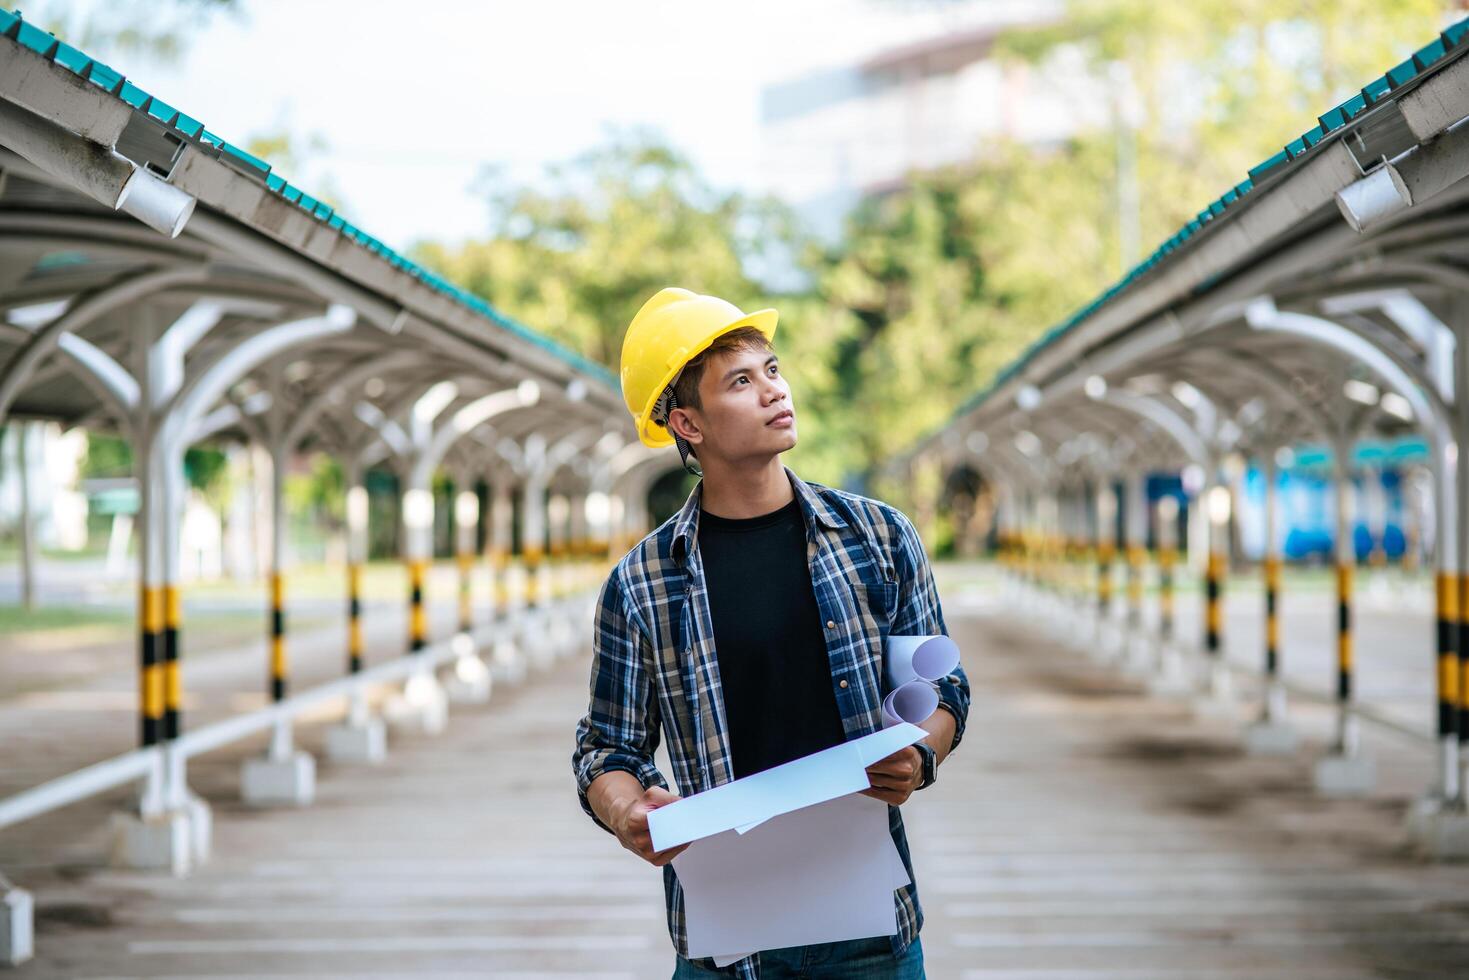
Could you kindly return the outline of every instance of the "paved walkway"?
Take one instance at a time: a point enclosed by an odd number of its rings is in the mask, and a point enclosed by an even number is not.
[[[1308,788],[1312,745],[1294,760],[1254,760],[1240,755],[1232,723],[1194,721],[1181,704],[1149,699],[1009,613],[994,587],[945,592],[946,609],[975,688],[968,737],[935,786],[906,805],[920,889],[929,920],[924,932],[930,977],[984,980],[1445,977],[1469,974],[1469,866],[1425,866],[1402,852],[1402,808],[1428,781],[1428,754],[1420,742],[1369,729],[1365,747],[1380,759],[1382,792],[1364,801],[1318,801]],[[587,661],[578,657],[497,696],[488,707],[458,710],[442,737],[396,737],[387,764],[369,771],[322,765],[316,805],[300,811],[253,812],[236,804],[238,755],[223,752],[200,760],[192,782],[215,805],[215,860],[186,880],[105,871],[97,815],[54,825],[71,843],[29,863],[0,865],[38,895],[38,955],[17,977],[368,976],[657,978],[672,972],[658,876],[585,819],[575,801],[568,766],[572,727],[585,706]],[[1325,737],[1330,714],[1303,706],[1298,717],[1308,735]]]

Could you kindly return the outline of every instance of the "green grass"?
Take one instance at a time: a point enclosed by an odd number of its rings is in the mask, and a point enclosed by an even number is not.
[[[133,610],[44,607],[29,611],[14,605],[0,605],[0,637],[9,636],[24,640],[24,646],[39,649],[64,649],[69,647],[119,645],[131,644],[137,637],[136,619]],[[191,651],[206,651],[234,646],[264,636],[268,626],[264,614],[250,611],[190,611],[186,603],[181,630],[184,645]],[[291,622],[291,630],[309,630],[323,625],[329,619],[297,616]]]
[[[20,606],[0,605],[0,634],[11,634],[44,630],[77,628],[112,627],[130,630],[134,619],[133,614],[127,610],[113,609],[84,609],[53,607],[41,607],[34,610],[27,610]]]

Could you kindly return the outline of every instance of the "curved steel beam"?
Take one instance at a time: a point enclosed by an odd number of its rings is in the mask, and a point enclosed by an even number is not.
[[[1416,366],[1403,362],[1348,325],[1320,316],[1296,312],[1280,311],[1267,296],[1250,304],[1246,312],[1246,320],[1253,329],[1278,332],[1299,337],[1329,348],[1363,364],[1410,403],[1420,426],[1439,426],[1452,432],[1452,412],[1430,380],[1423,377]]]
[[[203,281],[209,273],[206,266],[191,266],[184,268],[152,270],[135,275],[85,296],[49,323],[37,330],[26,345],[13,357],[0,376],[0,424],[4,420],[13,401],[41,361],[59,345],[60,338],[66,334],[74,334],[89,323],[136,300],[180,284]],[[83,364],[90,370],[90,364]]]
[[[411,351],[395,351],[351,365],[325,382],[320,390],[307,399],[295,413],[283,436],[284,443],[289,449],[299,443],[321,415],[334,401],[336,395],[344,391],[351,397],[350,389],[380,374],[389,374],[401,368],[422,366],[423,358],[420,353]]]
[[[164,408],[164,425],[170,439],[188,431],[202,415],[228,388],[256,366],[286,349],[351,330],[355,323],[355,314],[349,307],[333,306],[326,316],[279,324],[245,340],[205,371],[185,383]]]
[[[1184,417],[1154,398],[1109,388],[1098,400],[1143,418],[1153,423],[1173,440],[1192,462],[1211,470],[1213,466],[1213,454],[1201,435]]]

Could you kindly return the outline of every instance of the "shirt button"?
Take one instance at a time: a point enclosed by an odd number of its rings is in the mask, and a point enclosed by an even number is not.
[[[833,629],[837,626],[834,620],[828,620],[826,623],[826,627],[829,629]]]
[[[839,687],[845,690],[848,686],[848,681],[844,679],[839,682]]]

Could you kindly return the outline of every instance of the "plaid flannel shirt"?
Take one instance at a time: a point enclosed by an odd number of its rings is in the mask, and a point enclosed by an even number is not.
[[[596,612],[589,710],[578,726],[572,759],[581,805],[600,827],[585,795],[591,782],[606,771],[623,770],[635,776],[644,787],[669,785],[654,764],[654,751],[665,736],[680,795],[688,796],[733,780],[725,711],[697,534],[702,480],[679,512],[637,544],[614,568],[601,590]],[[929,564],[916,529],[898,509],[879,501],[800,480],[786,468],[806,523],[811,580],[822,622],[836,624],[825,631],[834,693],[848,740],[880,729],[885,637],[948,633]],[[899,931],[892,941],[895,953],[905,950],[921,929],[922,913],[899,807],[889,807],[891,832],[911,881],[894,893]],[[940,706],[956,718],[955,746],[963,735],[970,697],[968,681],[961,667],[939,683]],[[663,868],[669,930],[677,952],[687,955],[683,895],[672,865]],[[745,980],[759,978],[759,954],[740,960],[728,970]]]

